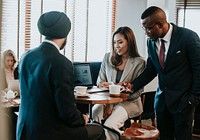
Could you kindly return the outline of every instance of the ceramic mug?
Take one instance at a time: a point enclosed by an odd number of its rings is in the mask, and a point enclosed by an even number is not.
[[[83,95],[87,93],[87,87],[85,86],[77,86],[75,87],[76,93]]]
[[[120,95],[120,92],[124,91],[122,89],[121,91],[121,86],[119,85],[109,85],[109,94],[114,95]]]

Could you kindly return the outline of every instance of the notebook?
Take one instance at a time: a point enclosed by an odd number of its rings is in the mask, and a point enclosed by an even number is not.
[[[92,76],[90,65],[89,63],[76,63],[72,64],[74,65],[74,82],[75,86],[87,86],[88,88],[87,92],[91,93],[96,92],[108,90],[107,88],[98,88],[93,85]]]
[[[17,91],[18,92],[18,96],[20,96],[20,91],[19,80],[9,80],[8,85],[8,89],[12,90],[13,91]]]

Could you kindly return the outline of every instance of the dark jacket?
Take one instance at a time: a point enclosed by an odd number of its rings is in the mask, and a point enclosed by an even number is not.
[[[168,109],[172,112],[180,112],[191,102],[192,105],[196,105],[199,101],[200,93],[200,39],[196,33],[188,29],[179,27],[173,24],[173,29],[168,52],[164,70],[161,67],[156,53],[155,42],[149,39],[147,44],[148,50],[148,55],[147,66],[143,73],[135,80],[133,82],[134,90],[138,90],[149,82],[158,74],[159,84],[156,94],[155,99],[155,109],[162,112],[166,105]]]
[[[85,122],[83,117],[80,111],[76,107],[74,94],[73,87],[74,87],[73,80],[73,70],[72,63],[56,49],[56,47],[49,43],[43,42],[40,46],[34,49],[27,52],[22,58],[19,65],[21,101],[18,120],[17,125],[17,140],[74,140],[87,139],[87,132],[84,126]]]

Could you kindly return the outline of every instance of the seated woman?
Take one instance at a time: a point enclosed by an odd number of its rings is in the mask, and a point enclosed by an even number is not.
[[[1,70],[0,74],[1,72],[2,79],[4,82],[3,81],[1,89],[3,89],[7,88],[9,80],[13,80],[15,79],[14,76],[14,72],[17,64],[17,60],[15,55],[13,51],[9,49],[9,50],[4,51],[2,55],[2,63]]]
[[[109,87],[109,83],[113,83],[117,84],[124,81],[131,81],[135,78],[140,75],[140,73],[144,70],[145,66],[145,62],[140,56],[138,52],[136,41],[133,31],[128,27],[121,27],[113,34],[112,45],[112,49],[111,53],[107,53],[104,58],[101,66],[97,81],[97,85],[100,87]],[[107,104],[108,105],[103,105],[97,104],[93,106],[93,119],[101,123],[102,119],[106,119],[104,125],[116,130],[121,134],[125,133],[119,129],[123,126],[125,121],[129,118],[139,116],[143,112],[143,108],[140,96],[143,90],[143,88],[137,92],[131,95],[128,100],[121,103],[111,105]],[[105,129],[106,133],[107,140],[113,140],[117,139],[117,135]]]

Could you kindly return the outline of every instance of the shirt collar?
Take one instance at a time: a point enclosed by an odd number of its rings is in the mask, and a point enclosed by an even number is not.
[[[50,40],[46,40],[46,39],[42,42],[46,42],[52,44],[54,46],[60,51],[60,50],[57,44],[54,42]]]
[[[162,39],[166,42],[170,42],[171,37],[172,33],[173,26],[170,24],[169,25],[169,29],[166,35],[162,38],[160,39]]]

